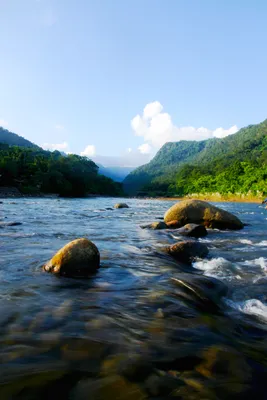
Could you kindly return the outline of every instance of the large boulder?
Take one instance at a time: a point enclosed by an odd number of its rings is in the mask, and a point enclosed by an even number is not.
[[[175,204],[166,212],[164,216],[164,220],[167,224],[172,221],[178,221],[181,227],[188,223],[192,223],[201,224],[208,228],[227,229],[242,229],[244,225],[238,218],[229,212],[226,211],[208,203],[200,200],[185,200]]]
[[[196,241],[181,241],[183,242],[178,242],[170,246],[166,249],[168,253],[178,261],[188,264],[191,264],[195,259],[199,258],[203,258],[207,256],[208,254],[208,250],[207,246],[202,243],[200,243]]]
[[[98,269],[100,265],[100,255],[98,250],[94,243],[89,240],[85,238],[81,238],[73,241],[69,243],[59,250],[49,262],[44,265],[44,270],[48,272],[53,273],[58,275],[62,275],[70,277],[88,277]]]
[[[116,209],[125,208],[129,208],[129,206],[125,203],[118,203],[114,205],[115,210]]]

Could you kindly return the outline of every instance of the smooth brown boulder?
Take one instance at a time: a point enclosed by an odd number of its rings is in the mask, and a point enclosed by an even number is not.
[[[227,229],[242,229],[244,226],[242,222],[235,216],[229,212],[219,208],[204,201],[198,200],[185,200],[175,204],[165,213],[164,218],[165,223],[167,224],[172,221],[178,221],[181,227],[189,223],[194,223],[203,225],[208,228]]]
[[[70,277],[88,277],[98,269],[100,265],[100,255],[98,250],[94,243],[89,240],[85,238],[81,238],[73,241],[69,243],[59,250],[49,262],[44,265],[44,270],[53,274],[62,275]]]
[[[129,208],[129,206],[125,203],[118,203],[114,205],[115,210],[116,209],[125,208]]]
[[[207,246],[202,243],[200,243],[196,241],[181,241],[183,242],[178,242],[173,245],[170,246],[166,249],[168,253],[178,261],[188,264],[190,264],[197,258],[203,258],[207,256],[209,251],[208,250]]]

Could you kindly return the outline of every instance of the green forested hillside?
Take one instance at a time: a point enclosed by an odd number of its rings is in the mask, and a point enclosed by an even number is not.
[[[1,127],[0,128],[0,143],[9,144],[7,145],[14,146],[26,147],[29,148],[38,147],[38,146],[28,140],[27,140],[20,136],[8,130]]]
[[[181,196],[194,193],[246,193],[250,191],[254,193],[258,191],[267,194],[267,119],[260,124],[249,126],[232,135],[222,139],[212,139],[200,142],[184,141],[165,144],[150,163],[135,170],[124,181],[125,190],[131,194],[143,193],[149,195],[176,195]]]
[[[37,147],[29,148],[14,146],[10,146],[0,143],[0,186],[15,186],[23,193],[33,194],[44,193],[54,193],[63,196],[73,196],[77,197],[92,194],[120,195],[123,193],[121,184],[115,182],[111,179],[98,174],[98,168],[96,164],[85,157],[81,157],[77,155],[72,155],[64,156],[58,151],[51,152],[43,150]]]

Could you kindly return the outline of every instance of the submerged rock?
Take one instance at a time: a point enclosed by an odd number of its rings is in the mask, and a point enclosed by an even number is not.
[[[87,399],[96,400],[116,399],[121,400],[142,400],[147,398],[146,394],[139,385],[131,382],[118,375],[112,375],[112,376],[96,380],[88,379],[80,380],[76,387],[72,393],[71,399],[80,400],[89,400]]]
[[[187,224],[183,227],[177,230],[177,233],[183,236],[188,236],[197,238],[206,236],[208,233],[205,227],[205,226],[191,223],[193,224]]]
[[[189,264],[190,264],[197,258],[203,258],[207,256],[209,251],[208,250],[207,246],[202,243],[200,243],[196,241],[181,241],[183,242],[178,242],[173,245],[170,246],[166,249],[169,254],[177,260],[184,263]]]
[[[49,262],[44,266],[44,270],[55,274],[62,275],[70,277],[88,277],[98,269],[100,265],[100,255],[98,250],[94,243],[89,240],[85,238],[81,238],[73,241],[69,243],[59,250]]]
[[[118,203],[114,205],[115,210],[116,209],[123,208],[129,208],[129,206],[125,203]]]
[[[165,213],[164,218],[165,223],[169,223],[172,221],[178,221],[182,227],[186,224],[191,223],[201,224],[205,226],[210,228],[225,229],[242,229],[244,226],[242,222],[235,216],[229,212],[214,206],[204,201],[198,200],[185,200],[175,204]]]
[[[177,295],[184,298],[194,304],[197,308],[201,308],[203,311],[216,312],[220,307],[221,298],[226,296],[228,292],[228,287],[221,281],[215,278],[210,277],[206,277],[202,275],[196,275],[181,273],[178,278],[172,278],[173,283],[174,283],[179,291]]]
[[[18,226],[23,224],[20,222],[0,222],[0,227],[11,226]]]
[[[141,228],[146,229],[144,228],[149,229],[156,230],[163,229],[167,229],[168,227],[165,223],[161,221],[162,222],[154,222],[150,224],[141,226]]]

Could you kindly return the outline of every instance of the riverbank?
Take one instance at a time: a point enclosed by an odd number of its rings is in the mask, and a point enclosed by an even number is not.
[[[194,194],[182,197],[162,197],[154,198],[158,200],[171,201],[178,201],[192,199],[196,199],[205,201],[218,202],[230,202],[251,203],[259,203],[261,204],[264,198],[263,196],[258,197],[258,196],[249,195],[237,194],[233,194],[221,195],[217,193],[213,194]]]

